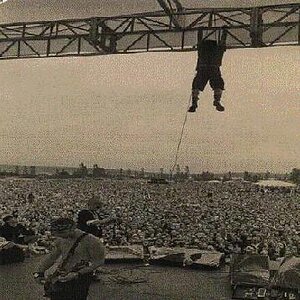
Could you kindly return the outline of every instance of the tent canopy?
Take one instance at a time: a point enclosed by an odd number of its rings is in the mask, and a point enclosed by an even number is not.
[[[256,184],[263,187],[296,187],[296,185],[292,183],[284,181],[278,180],[262,180],[257,183]]]

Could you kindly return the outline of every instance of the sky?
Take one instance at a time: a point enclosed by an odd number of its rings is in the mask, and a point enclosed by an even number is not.
[[[1,100],[0,121],[0,164],[67,166],[77,166],[81,161],[90,166],[95,163],[104,168],[144,169],[157,172],[161,166],[167,171],[173,166],[177,147],[190,95],[197,57],[197,52],[183,53],[152,53],[129,55],[113,55],[79,58],[68,58],[13,60],[0,61]],[[198,111],[188,116],[177,162],[184,168],[187,164],[192,172],[212,171],[217,172],[231,171],[288,172],[295,167],[300,168],[300,84],[300,48],[295,46],[263,49],[240,49],[227,51],[223,61],[222,71],[226,89],[222,100],[227,110],[223,113],[217,112],[212,105],[212,92],[209,87],[201,94]],[[0,5],[0,16],[4,22],[24,20],[34,13],[34,18],[41,20],[48,13],[49,17],[64,17],[58,7],[43,5],[41,0],[26,0],[26,10],[23,1],[10,0]],[[97,1],[84,1],[89,7],[82,8],[77,1],[73,1],[73,10],[66,9],[65,17],[82,12],[81,7],[88,15]],[[124,7],[111,8],[107,5],[106,12],[124,13],[125,5],[122,1]],[[141,9],[158,10],[159,6],[152,4]],[[144,1],[130,1],[132,5]],[[271,3],[276,1],[252,1]],[[51,1],[58,6],[59,1]]]
[[[5,3],[1,4],[0,11],[1,23],[5,23],[21,21],[45,20],[71,18],[84,18],[94,16],[111,16],[161,10],[161,8],[158,4],[157,0],[7,0]],[[297,0],[180,0],[183,6],[187,8],[210,7],[239,7],[260,6],[272,4],[293,3],[297,3]]]

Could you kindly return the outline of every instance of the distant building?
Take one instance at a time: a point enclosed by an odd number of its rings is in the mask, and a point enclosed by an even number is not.
[[[27,166],[24,166],[23,169],[23,175],[28,175],[28,170]]]
[[[30,166],[30,175],[32,176],[36,176],[36,167],[34,166]]]

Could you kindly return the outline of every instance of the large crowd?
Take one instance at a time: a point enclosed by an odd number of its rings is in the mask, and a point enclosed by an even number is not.
[[[103,209],[108,215],[112,214],[116,217],[115,222],[103,226],[103,237],[105,242],[110,245],[127,245],[141,243],[151,246],[182,247],[216,250],[227,254],[245,252],[267,254],[274,259],[281,256],[290,255],[300,256],[300,192],[287,193],[279,189],[265,190],[249,182],[237,181],[223,182],[196,182],[190,181],[166,184],[149,184],[146,180],[80,179],[49,180],[33,179],[7,179],[0,180],[0,219],[9,214],[17,216],[18,222],[35,232],[41,245],[46,244],[50,240],[49,225],[50,221],[58,217],[70,217],[75,218],[80,210],[87,207],[88,200],[95,196],[100,198],[103,203]]]

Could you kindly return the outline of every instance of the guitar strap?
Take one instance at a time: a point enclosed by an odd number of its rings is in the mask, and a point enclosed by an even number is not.
[[[60,265],[58,269],[63,269],[68,261],[74,253],[81,240],[87,235],[89,234],[86,233],[84,233],[78,237],[70,249],[67,255],[63,260]]]

